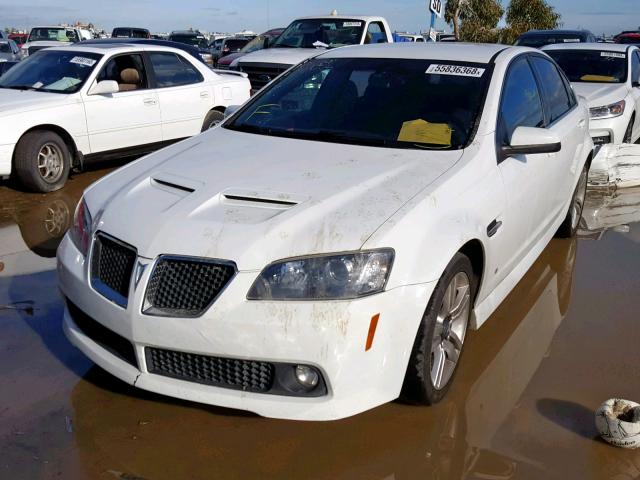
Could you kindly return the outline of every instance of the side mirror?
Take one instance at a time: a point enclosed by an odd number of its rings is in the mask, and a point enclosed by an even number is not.
[[[241,105],[231,105],[227,107],[224,113],[224,115],[225,119],[231,116],[237,111],[241,108]]]
[[[558,137],[547,129],[531,127],[517,127],[513,133],[510,145],[501,147],[501,157],[504,159],[516,155],[541,154],[555,153],[561,151],[561,142]]]
[[[113,80],[104,80],[94,84],[89,90],[88,95],[106,95],[115,93],[119,92],[119,86],[117,82]]]

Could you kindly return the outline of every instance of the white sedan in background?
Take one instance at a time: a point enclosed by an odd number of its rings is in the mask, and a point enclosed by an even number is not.
[[[63,329],[72,342],[101,367],[136,387],[194,401],[253,411],[268,417],[315,420],[343,418],[403,396],[413,402],[431,404],[442,399],[450,386],[469,330],[480,327],[525,274],[554,235],[575,236],[583,205],[593,145],[588,133],[588,110],[577,98],[553,60],[535,49],[494,45],[404,44],[340,47],[302,63],[264,89],[220,127],[128,165],[87,189],[76,213],[74,225],[58,249],[58,273],[66,304]]]
[[[223,120],[226,107],[243,103],[250,97],[250,84],[244,75],[236,72],[216,73],[181,50],[150,45],[109,44],[85,46],[78,45],[41,50],[17,65],[0,78],[0,177],[14,174],[25,187],[33,191],[46,192],[62,188],[72,167],[81,167],[85,161],[146,153],[178,140],[198,134]]]
[[[570,80],[575,93],[586,98],[590,109],[590,132],[596,145],[608,144],[635,143],[640,137],[640,49],[631,45],[595,43],[586,44],[558,44],[546,46],[542,50],[549,55],[558,63]]]

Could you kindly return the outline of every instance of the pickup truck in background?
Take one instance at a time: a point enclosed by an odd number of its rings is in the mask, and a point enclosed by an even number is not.
[[[328,15],[328,16],[307,17],[294,20],[268,49],[257,51],[244,56],[233,63],[231,68],[247,73],[254,93],[259,90],[272,80],[293,66],[311,57],[322,50],[344,46],[363,44],[393,43],[392,32],[387,21],[383,17],[359,16]]]
[[[73,27],[55,26],[39,26],[31,29],[28,39],[21,47],[23,57],[26,57],[44,48],[64,46],[91,38],[91,34],[88,31]]]

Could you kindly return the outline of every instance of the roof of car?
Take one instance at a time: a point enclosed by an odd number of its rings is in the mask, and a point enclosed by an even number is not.
[[[370,21],[374,21],[383,20],[383,17],[374,16],[352,15],[319,15],[317,16],[298,17],[295,21],[302,20],[322,19],[325,20],[353,20]]]
[[[47,28],[66,29],[79,29],[76,27],[65,26],[55,25],[42,25],[40,26],[36,26],[32,27],[32,31],[34,29]]]
[[[487,63],[500,52],[509,49],[519,49],[525,51],[532,50],[525,47],[513,47],[495,44],[453,43],[449,42],[443,43],[412,43],[406,42],[402,43],[376,44],[345,47],[327,51],[322,58],[388,58],[421,59],[459,61],[477,63]]]
[[[79,52],[86,52],[104,54],[106,50],[110,52],[117,51],[127,52],[132,50],[157,51],[161,51],[174,50],[181,51],[183,50],[173,47],[149,44],[145,43],[90,43],[85,45],[81,42],[69,46],[51,47],[50,50],[59,50]]]
[[[574,30],[566,29],[568,30],[557,29],[552,30],[531,30],[522,34],[521,37],[532,35],[542,35],[565,34],[573,34],[577,35],[590,34],[591,32],[587,30]]]
[[[562,44],[553,44],[542,47],[542,50],[546,51],[553,50],[584,50],[607,51],[625,53],[630,48],[634,46],[626,44],[604,43],[564,43]]]
[[[182,30],[171,31],[170,35],[189,35],[198,36],[202,36],[204,35],[200,32],[198,31]]]

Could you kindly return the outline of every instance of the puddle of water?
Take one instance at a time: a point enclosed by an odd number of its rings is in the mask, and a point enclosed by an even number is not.
[[[32,314],[22,309],[0,310],[0,478],[139,478],[150,479],[203,478],[407,479],[514,478],[640,478],[640,453],[618,450],[596,439],[593,412],[602,401],[615,395],[635,400],[640,390],[633,374],[640,360],[635,313],[640,305],[640,257],[637,243],[640,237],[634,193],[616,193],[615,197],[590,193],[583,237],[601,237],[601,241],[552,241],[530,271],[481,330],[470,335],[454,385],[444,402],[430,408],[391,403],[340,422],[312,423],[265,419],[246,413],[178,401],[134,389],[95,367],[66,341],[60,329],[62,305],[57,289],[53,259],[42,255],[29,244],[51,248],[53,241],[41,236],[51,209],[51,218],[65,208],[38,208],[54,203],[48,196],[25,196],[0,187],[0,246],[14,240],[19,246],[0,256],[0,262],[13,255],[23,255],[0,270],[0,305],[32,300]],[[15,226],[22,233],[21,219],[35,206],[46,214],[23,224],[40,232],[35,243],[16,236]],[[92,180],[81,175],[54,199],[72,198],[67,206],[71,213],[83,187]],[[616,210],[622,203],[629,212],[617,218],[630,226],[628,235],[614,232]],[[16,208],[6,208],[12,198]]]

